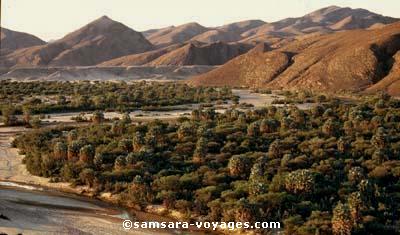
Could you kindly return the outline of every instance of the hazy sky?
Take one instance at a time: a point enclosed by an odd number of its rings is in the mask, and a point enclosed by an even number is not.
[[[1,15],[1,25],[13,30],[31,33],[45,40],[57,39],[72,31],[77,29],[99,17],[106,15],[138,31],[186,23],[195,21],[205,26],[215,26],[248,19],[261,19],[268,22],[279,20],[288,17],[294,17],[303,15],[317,9],[331,5],[346,6],[354,8],[364,8],[377,13],[400,18],[400,0],[2,0]]]

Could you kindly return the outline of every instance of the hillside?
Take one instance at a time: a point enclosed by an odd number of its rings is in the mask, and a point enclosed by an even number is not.
[[[230,44],[221,42],[211,43],[205,43],[194,41],[182,44],[175,44],[168,47],[143,53],[125,56],[101,63],[99,66],[132,66],[136,65],[159,66],[170,66],[199,65],[222,65],[233,58],[243,54],[250,50],[254,46],[240,43],[236,43]]]
[[[45,45],[26,48],[18,50],[1,58],[0,65],[11,66],[17,65],[18,66],[83,66],[94,65],[107,60],[126,55],[148,51],[153,47],[151,43],[147,41],[141,33],[137,32],[118,22],[112,20],[104,16],[54,42]]]
[[[266,22],[259,20],[249,20],[247,21],[243,21],[229,24],[219,27],[210,30],[197,36],[192,39],[197,41],[211,43],[220,41],[227,42],[232,42],[241,40],[242,38],[241,34],[251,29],[253,29],[262,25]]]
[[[362,9],[343,8],[336,6],[330,6],[313,12],[298,18],[289,18],[271,23],[267,23],[243,33],[242,37],[248,38],[253,37],[258,37],[261,35],[266,35],[282,37],[287,37],[317,32],[322,33],[326,33],[345,30],[358,29],[366,29],[371,27],[375,27],[379,25],[388,24],[398,21],[398,19],[384,16]]]
[[[129,55],[113,59],[99,64],[99,66],[127,66],[144,65],[160,57],[161,56],[173,51],[183,46],[185,44],[176,44],[163,48],[154,50],[142,53]]]
[[[25,33],[13,31],[2,27],[1,30],[1,34],[0,41],[1,39],[0,48],[0,56],[3,55],[7,54],[18,49],[35,46],[39,45],[43,45],[47,42],[45,42],[36,36]]]
[[[390,94],[397,96],[400,96],[400,51],[399,51],[392,57],[394,58],[389,60],[389,65],[391,65],[391,68],[387,75],[377,83],[370,87],[366,90],[366,93],[375,93],[379,91],[385,91]]]
[[[157,30],[146,38],[153,44],[159,47],[163,47],[178,43],[182,43],[187,41],[191,39],[197,35],[201,34],[209,30],[209,29],[197,23],[190,23],[182,25],[175,27],[168,27],[163,29]]]
[[[177,27],[172,26],[161,29],[154,29],[143,32],[151,43],[160,47],[185,42],[189,40],[211,43],[220,41],[227,42],[254,42],[252,43],[277,41],[301,35],[313,33],[321,33],[325,34],[344,30],[378,28],[391,23],[398,21],[398,19],[377,14],[364,9],[354,9],[347,7],[330,6],[312,12],[301,17],[293,18],[288,18],[270,23],[259,20],[250,20],[233,23],[218,27],[208,28],[196,23],[185,24]]]
[[[275,89],[309,89],[323,91],[338,91],[342,90],[361,91],[378,83],[375,88],[385,89],[389,86],[389,93],[396,94],[398,85],[394,82],[400,75],[397,67],[398,63],[398,52],[400,48],[400,22],[373,30],[354,30],[325,35],[317,35],[292,42],[276,50],[263,52],[259,50],[247,53],[208,73],[193,78],[190,83],[194,85],[213,85],[220,86],[225,85],[236,86],[267,87]]]
[[[24,67],[103,66],[120,66],[221,65],[246,52],[255,46],[260,44],[270,50],[277,50],[272,54],[256,52],[254,56],[247,55],[243,57],[246,62],[239,60],[227,65],[222,71],[230,70],[237,71],[247,63],[249,64],[245,71],[240,76],[235,72],[229,74],[229,78],[221,78],[226,72],[217,71],[219,79],[211,79],[216,84],[224,84],[226,80],[232,80],[232,76],[240,78],[233,83],[240,85],[263,86],[268,84],[274,87],[286,86],[289,79],[298,80],[303,73],[312,71],[300,69],[308,66],[311,61],[319,61],[322,56],[336,54],[335,47],[355,48],[355,45],[367,48],[370,44],[362,45],[366,38],[351,41],[352,45],[344,45],[340,35],[328,42],[329,34],[355,29],[364,29],[369,31],[378,32],[384,29],[386,24],[399,20],[394,18],[384,16],[362,9],[341,8],[336,6],[331,6],[297,18],[287,18],[270,24],[260,20],[248,20],[224,25],[217,27],[205,27],[197,23],[191,23],[158,29],[152,29],[139,33],[122,24],[104,16],[73,32],[58,40],[46,43],[35,37],[27,34],[13,32],[7,29],[2,30],[0,68],[5,69]],[[303,51],[309,47],[308,43],[320,46],[312,51],[305,51],[307,60],[297,63],[293,59],[301,60]],[[383,77],[376,75],[380,78],[366,79],[361,90],[375,83]],[[328,84],[307,84],[323,91]],[[290,71],[297,66],[299,71],[294,71],[292,75],[281,74],[281,70]],[[394,79],[389,77],[387,82],[376,87],[384,87]],[[355,89],[358,85],[348,83],[352,86],[346,88]],[[265,69],[264,63],[273,65]],[[281,80],[276,78],[285,76],[289,78]],[[374,39],[376,35],[365,33]],[[292,80],[289,86],[294,86]],[[369,57],[361,58],[366,61]],[[348,60],[351,56],[342,59]],[[339,55],[331,55],[335,58]],[[342,63],[338,57],[338,63]]]
[[[157,66],[160,65],[220,65],[225,63],[233,58],[245,53],[252,48],[250,45],[242,44],[229,44],[221,42],[209,43],[191,42],[182,47],[181,47],[166,54],[149,63],[149,65]]]

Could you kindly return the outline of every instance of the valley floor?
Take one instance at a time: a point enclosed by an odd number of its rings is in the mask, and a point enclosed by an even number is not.
[[[155,234],[154,232],[133,230],[127,231],[122,229],[122,218],[127,216],[124,212],[112,208],[106,204],[99,206],[97,201],[89,199],[85,200],[72,198],[64,195],[55,195],[43,192],[38,192],[29,186],[24,189],[16,188],[12,182],[24,185],[33,185],[50,189],[61,192],[68,192],[80,194],[85,188],[71,188],[68,183],[50,183],[49,179],[31,175],[22,162],[24,156],[19,154],[17,149],[11,146],[14,136],[30,130],[23,127],[0,127],[0,214],[7,216],[10,220],[0,220],[0,233],[15,234],[19,233],[26,234],[145,234]],[[133,121],[147,121],[155,119],[173,119],[190,112],[195,106],[191,106],[185,111],[147,112],[130,113]],[[277,96],[252,93],[247,90],[234,90],[235,94],[241,97],[241,102],[251,104],[257,107],[269,105]],[[80,113],[61,113],[59,114],[51,114],[49,118],[42,120],[47,123],[56,124],[73,122],[70,118]],[[105,113],[105,117],[111,119],[122,115],[117,113]],[[169,231],[157,231],[156,234],[169,234]]]

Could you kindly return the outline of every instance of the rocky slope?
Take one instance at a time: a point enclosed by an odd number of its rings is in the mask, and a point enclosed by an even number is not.
[[[7,54],[18,49],[35,46],[39,45],[43,45],[47,42],[45,42],[36,36],[25,33],[13,31],[5,28],[1,28],[1,34],[0,41],[1,39],[0,48],[0,56]]]
[[[173,26],[158,30],[157,30],[146,37],[153,44],[159,47],[163,47],[168,46],[174,44],[186,42],[196,36],[209,30],[209,29],[197,23],[190,23],[182,25],[175,27]]]
[[[387,74],[377,83],[373,85],[366,90],[366,93],[375,93],[380,91],[384,91],[388,93],[389,94],[396,96],[400,96],[400,51],[397,51],[397,52],[392,58],[387,61]]]
[[[362,91],[368,88],[378,90],[386,89],[394,95],[398,90],[398,80],[400,76],[398,66],[398,52],[400,48],[400,22],[372,30],[354,30],[325,35],[317,35],[292,42],[278,49],[271,51],[267,49],[253,50],[246,54],[236,58],[224,65],[208,73],[193,78],[190,83],[194,85],[227,85],[236,86],[267,87],[275,89],[309,89],[323,91],[338,91],[342,90],[355,91]]]
[[[229,44],[221,42],[211,43],[190,42],[184,46],[170,52],[156,59],[149,63],[149,65],[157,66],[160,65],[220,65],[225,63],[235,57],[245,53],[253,47],[245,44]]]
[[[175,27],[173,26],[162,29],[150,30],[144,32],[147,38],[154,44],[160,47],[177,43],[182,43],[190,40],[210,43],[219,41],[228,42],[235,42],[239,41],[246,42],[272,42],[297,36],[313,33],[330,33],[344,30],[376,28],[398,21],[398,19],[384,16],[362,9],[343,8],[336,6],[330,6],[296,18],[288,18],[278,21],[270,23],[266,23],[260,20],[250,20],[229,24],[219,27],[207,28],[196,23],[191,23]]]
[[[239,43],[234,43],[230,44],[221,42],[211,43],[203,43],[195,41],[182,44],[175,44],[168,47],[140,54],[126,56],[101,63],[99,66],[131,66],[135,65],[162,66],[167,66],[171,65],[175,66],[196,65],[221,65],[235,57],[245,53],[250,50],[253,46],[251,45]]]
[[[113,67],[118,66],[135,66],[135,71],[139,71],[136,66],[146,66],[139,74],[146,77],[146,70],[153,77],[160,76],[159,71],[165,71],[169,74],[182,66],[193,65],[225,65],[207,74],[194,78],[192,83],[196,85],[221,85],[284,88],[309,88],[317,90],[345,90],[374,92],[378,90],[387,90],[394,94],[398,87],[398,65],[399,57],[396,53],[398,36],[397,28],[399,23],[385,26],[399,19],[387,17],[361,9],[342,8],[331,6],[297,18],[289,18],[271,23],[255,20],[244,21],[210,28],[195,23],[150,30],[140,33],[104,16],[61,39],[45,44],[41,40],[25,34],[2,30],[0,62],[0,74],[5,75],[10,69],[28,67],[79,67],[79,73],[71,77],[89,77],[98,72],[90,71],[89,76],[81,75],[82,70],[81,66]],[[195,69],[195,73],[189,72],[185,74],[197,75],[201,72],[209,72],[209,69]],[[75,68],[62,70],[62,74],[67,74]],[[110,73],[110,77],[119,77],[121,73]],[[170,70],[165,70],[164,66],[172,66]],[[30,79],[30,75],[25,73],[25,79]],[[53,74],[50,78],[56,78],[58,74]],[[97,74],[103,79],[102,73]],[[357,31],[347,30],[362,29]]]
[[[243,33],[242,36],[246,38],[257,37],[261,35],[266,35],[282,37],[287,37],[306,34],[315,32],[324,33],[354,29],[365,29],[379,25],[388,24],[398,21],[398,19],[387,17],[362,9],[343,8],[336,6],[330,6],[310,13],[302,17],[294,18],[289,18],[272,23],[268,23]]]
[[[147,52],[136,54],[129,55],[113,59],[99,64],[99,66],[127,66],[144,65],[168,53],[178,49],[185,45],[183,44],[176,44],[163,48],[154,50]]]
[[[227,42],[236,42],[244,38],[240,35],[245,32],[258,27],[266,23],[260,20],[249,20],[247,21],[243,21],[229,24],[219,27],[212,29],[191,39],[193,40],[203,42],[211,43],[220,41]]]
[[[153,45],[145,39],[141,33],[135,31],[120,23],[112,20],[105,16],[103,16],[82,28],[67,35],[61,39],[51,43],[42,46],[38,46],[21,49],[0,58],[0,65],[7,66],[75,66],[81,66],[94,65],[107,60],[126,55],[145,52],[153,48]]]

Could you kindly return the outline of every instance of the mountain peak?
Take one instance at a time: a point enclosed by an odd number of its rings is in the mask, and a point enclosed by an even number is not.
[[[104,16],[100,17],[100,19],[107,20],[112,20],[106,15],[102,15]]]
[[[191,27],[200,28],[205,28],[205,27],[196,22],[191,22],[184,24],[177,27],[187,28]]]
[[[344,8],[334,5],[330,5],[332,6],[325,7],[314,11],[306,15],[323,15],[339,10]]]
[[[108,17],[109,16],[104,15],[99,18],[95,20],[88,24],[91,25],[96,25],[106,27],[112,24],[117,23],[117,22]]]
[[[19,32],[7,29],[3,27],[1,27],[1,34],[0,41],[1,39],[0,48],[0,55],[4,55],[18,49],[23,48],[40,45],[44,45],[45,43],[44,41],[37,37],[33,35],[21,32]]]
[[[331,5],[322,9],[330,10],[334,10],[342,8],[336,5]]]

